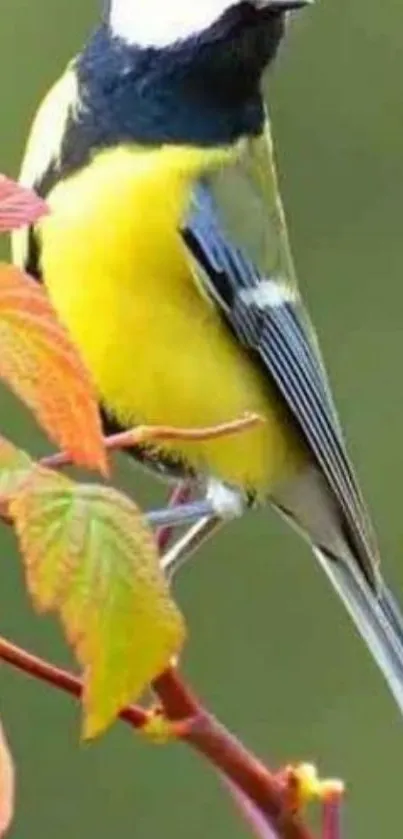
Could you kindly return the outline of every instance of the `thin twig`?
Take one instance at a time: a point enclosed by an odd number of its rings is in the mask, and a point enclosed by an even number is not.
[[[332,794],[331,794],[326,797],[323,803],[323,816],[322,839],[341,839],[342,833],[342,827],[341,823],[342,819],[342,809],[343,791],[341,787]]]
[[[105,437],[104,442],[108,451],[120,451],[146,443],[156,441],[165,442],[174,440],[191,442],[212,440],[249,430],[264,421],[258,414],[249,414],[239,419],[211,427],[189,428],[179,428],[161,425],[155,426],[139,426],[127,431]],[[59,452],[41,459],[41,465],[50,468],[62,468],[72,464],[70,455],[65,452]]]
[[[75,697],[80,699],[82,694],[82,683],[80,679],[69,672],[55,666],[17,646],[0,636],[0,659],[26,674],[46,683]],[[137,706],[132,705],[122,710],[119,717],[135,728],[143,728],[149,720],[148,712]]]
[[[215,517],[206,516],[201,519],[184,533],[161,558],[161,568],[168,578],[172,578],[176,573],[201,546],[203,544],[214,535],[215,535],[224,524],[223,519]]]

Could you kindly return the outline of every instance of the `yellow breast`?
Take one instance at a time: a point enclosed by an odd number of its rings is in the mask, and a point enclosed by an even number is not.
[[[267,420],[264,425],[225,440],[165,446],[176,449],[193,464],[235,484],[265,489],[293,463],[295,453],[291,435],[282,412],[265,379],[227,330],[214,306],[201,292],[194,278],[179,231],[191,185],[202,169],[223,164],[232,152],[169,147],[149,151],[122,147],[99,154],[87,168],[56,187],[49,198],[53,213],[41,223],[42,266],[45,282],[57,311],[69,329],[93,375],[103,401],[120,422],[129,427],[141,421],[187,427],[209,426],[238,418],[248,411],[257,411]]]

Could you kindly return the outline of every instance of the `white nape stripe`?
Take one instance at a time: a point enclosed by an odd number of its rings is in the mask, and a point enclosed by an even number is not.
[[[78,106],[78,87],[76,75],[73,69],[68,69],[65,73],[52,87],[44,99],[35,117],[31,131],[20,176],[20,182],[29,187],[34,185],[52,164],[58,160],[64,135],[69,112]]]
[[[127,43],[135,44],[141,47],[150,47],[163,48],[197,34],[208,28],[217,20],[234,4],[234,0],[110,0],[109,22],[113,33]]]
[[[247,306],[256,306],[259,308],[274,308],[295,301],[296,297],[294,290],[282,280],[276,280],[262,279],[255,287],[240,290],[240,297]]]
[[[69,113],[79,106],[77,78],[74,71],[68,68],[64,75],[56,82],[45,97],[37,113],[32,126],[19,179],[23,185],[32,188],[38,183],[43,175],[53,164],[57,164],[60,156],[64,134]],[[28,228],[22,228],[12,233],[12,255],[14,263],[23,269],[27,257],[28,245]]]

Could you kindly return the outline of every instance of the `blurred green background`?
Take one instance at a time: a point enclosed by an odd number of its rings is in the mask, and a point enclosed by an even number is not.
[[[403,263],[402,216],[403,198],[402,134],[403,118],[401,47],[403,8],[399,0],[324,0],[296,19],[270,87],[284,192],[300,277],[318,328],[353,454],[378,528],[388,575],[403,593],[402,443]],[[273,515],[255,514],[232,526],[180,577],[176,592],[192,626],[185,664],[195,684],[218,714],[251,746],[274,764],[300,757],[317,761],[323,773],[342,776],[348,784],[347,835],[356,839],[397,835],[401,828],[400,798],[403,763],[403,723],[349,621],[303,543]],[[1,667],[0,705],[18,765],[18,807],[12,837],[121,837],[241,837],[246,835],[212,772],[183,746],[159,748],[144,744],[120,724],[95,745],[79,745],[79,714],[72,700]],[[0,169],[15,175],[31,115],[40,96],[81,42],[97,14],[97,0],[2,0],[0,11],[0,100],[1,106]],[[3,563],[0,597],[1,632],[60,662],[70,661],[54,621],[35,618],[23,589],[21,571],[11,534],[0,532],[0,551]],[[0,429],[37,452],[45,447],[32,422],[4,391],[0,393]],[[144,478],[125,466],[121,480],[136,493]]]

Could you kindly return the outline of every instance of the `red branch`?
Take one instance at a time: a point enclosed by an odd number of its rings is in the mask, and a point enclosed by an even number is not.
[[[0,637],[0,659],[26,674],[46,683],[75,697],[80,699],[82,694],[82,683],[80,679],[67,671],[57,667],[13,644],[5,638]],[[121,711],[119,717],[135,728],[143,728],[149,720],[148,712],[137,706],[129,706]]]
[[[169,720],[179,723],[175,730],[179,736],[243,791],[269,821],[280,839],[313,839],[312,835],[295,812],[289,806],[287,799],[287,790],[276,775],[270,771],[209,713],[174,669],[169,669],[152,683],[165,715]],[[0,659],[21,671],[79,699],[82,693],[82,683],[78,677],[35,656],[5,639],[0,637]],[[144,729],[153,714],[137,706],[131,705],[121,711],[120,718],[136,729]]]
[[[289,807],[287,800],[287,789],[279,780],[253,753],[248,750],[213,716],[207,712],[205,708],[174,669],[169,669],[153,682],[153,687],[161,702],[165,714],[172,720],[189,719],[188,730],[181,737],[206,758],[242,791],[258,808],[267,819],[281,839],[312,839],[312,835],[297,813]]]
[[[341,833],[341,813],[342,791],[337,794],[329,795],[325,800],[323,806],[323,839],[340,839]]]

